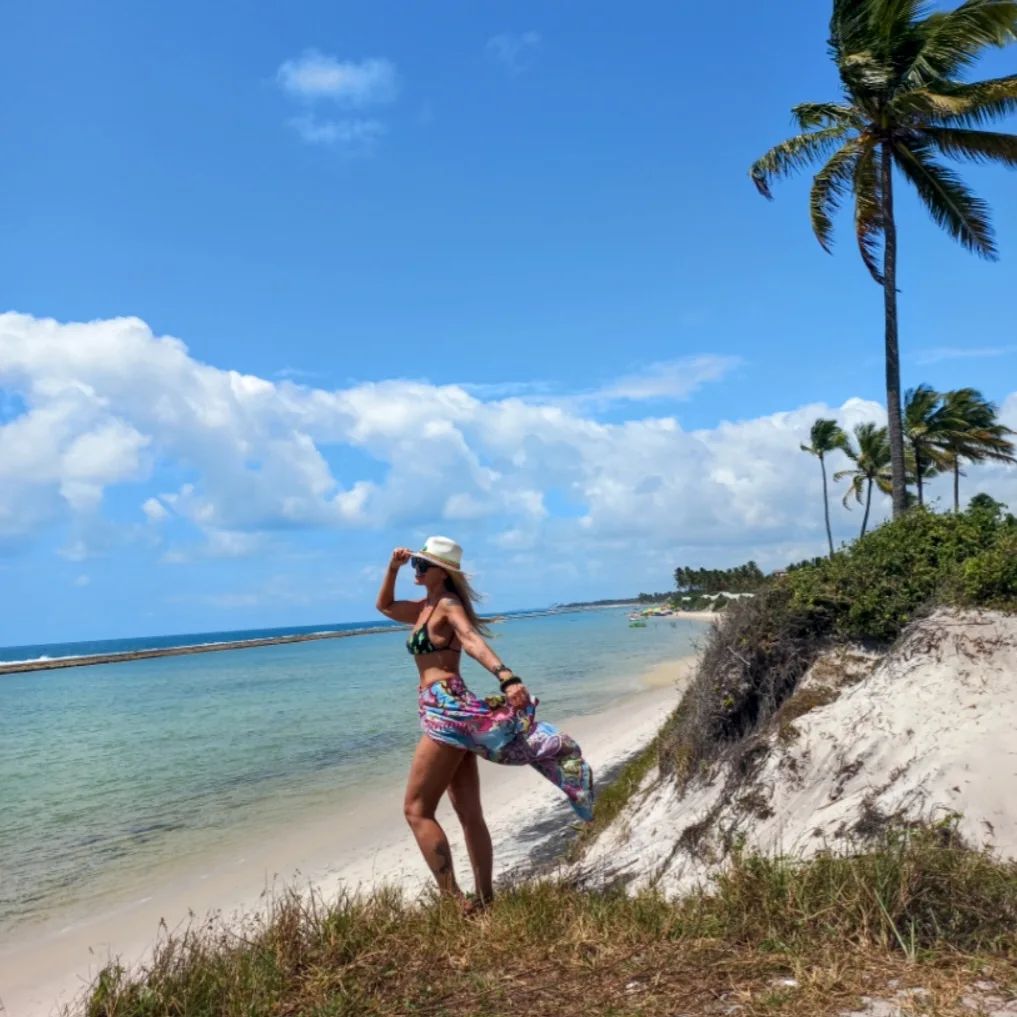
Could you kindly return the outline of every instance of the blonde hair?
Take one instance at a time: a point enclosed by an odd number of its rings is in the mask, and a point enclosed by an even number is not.
[[[465,574],[446,571],[445,590],[457,596],[469,620],[475,629],[483,636],[490,636],[490,630],[487,619],[481,618],[477,613],[475,606],[483,597],[473,588]]]

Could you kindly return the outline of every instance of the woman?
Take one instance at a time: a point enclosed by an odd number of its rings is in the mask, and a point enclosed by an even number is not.
[[[425,859],[436,878],[441,893],[464,899],[455,878],[448,841],[434,814],[439,801],[446,790],[461,823],[473,871],[479,907],[492,900],[493,859],[491,838],[482,814],[477,756],[505,764],[530,764],[564,791],[578,815],[585,821],[591,820],[594,796],[592,772],[574,739],[535,719],[535,705],[521,679],[497,657],[481,636],[488,632],[474,610],[477,597],[461,569],[462,548],[447,537],[433,536],[415,553],[407,548],[395,548],[378,595],[377,609],[386,616],[414,627],[406,644],[419,670],[418,708],[423,733],[412,762],[404,804],[405,815]],[[467,689],[458,670],[463,649],[500,681],[501,694],[480,699]],[[395,600],[395,584],[398,570],[409,561],[414,569],[415,583],[424,588],[425,596],[417,600]]]

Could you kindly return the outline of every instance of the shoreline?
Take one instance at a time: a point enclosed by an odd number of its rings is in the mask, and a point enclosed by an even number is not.
[[[291,827],[273,830],[244,844],[239,855],[234,846],[217,857],[193,859],[175,870],[155,875],[143,898],[106,901],[98,913],[60,912],[36,926],[19,928],[17,942],[0,945],[0,1011],[23,1017],[46,1017],[75,1002],[104,964],[116,958],[130,968],[145,962],[157,938],[161,921],[172,931],[214,913],[234,925],[264,907],[265,892],[292,886],[330,898],[342,890],[358,892],[389,884],[414,899],[432,883],[402,816],[402,775],[389,784],[376,786],[352,802]],[[481,766],[485,812],[495,846],[496,883],[515,879],[531,867],[542,846],[566,835],[576,819],[559,791],[529,768]],[[677,704],[697,659],[694,655],[663,662],[632,678],[613,704],[599,712],[566,718],[547,717],[579,740],[596,773],[610,773],[652,739]],[[462,835],[445,797],[437,813],[449,836],[456,870],[466,890],[473,884]]]

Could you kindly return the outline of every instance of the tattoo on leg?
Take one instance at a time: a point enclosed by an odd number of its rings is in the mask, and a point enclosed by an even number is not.
[[[433,869],[436,875],[446,875],[452,872],[452,861],[449,847],[447,843],[443,843],[436,846],[435,853],[441,861],[437,868]]]

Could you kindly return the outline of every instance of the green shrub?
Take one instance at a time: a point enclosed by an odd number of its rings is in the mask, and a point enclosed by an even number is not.
[[[947,597],[958,566],[991,545],[1001,524],[997,517],[983,511],[941,516],[918,508],[875,530],[829,560],[788,573],[787,579],[792,591],[792,609],[806,612],[820,630],[845,639],[883,643],[892,641],[913,618]]]
[[[960,598],[964,603],[1017,610],[1017,533],[1005,533],[1000,535],[992,547],[965,561],[961,567],[957,585]]]

